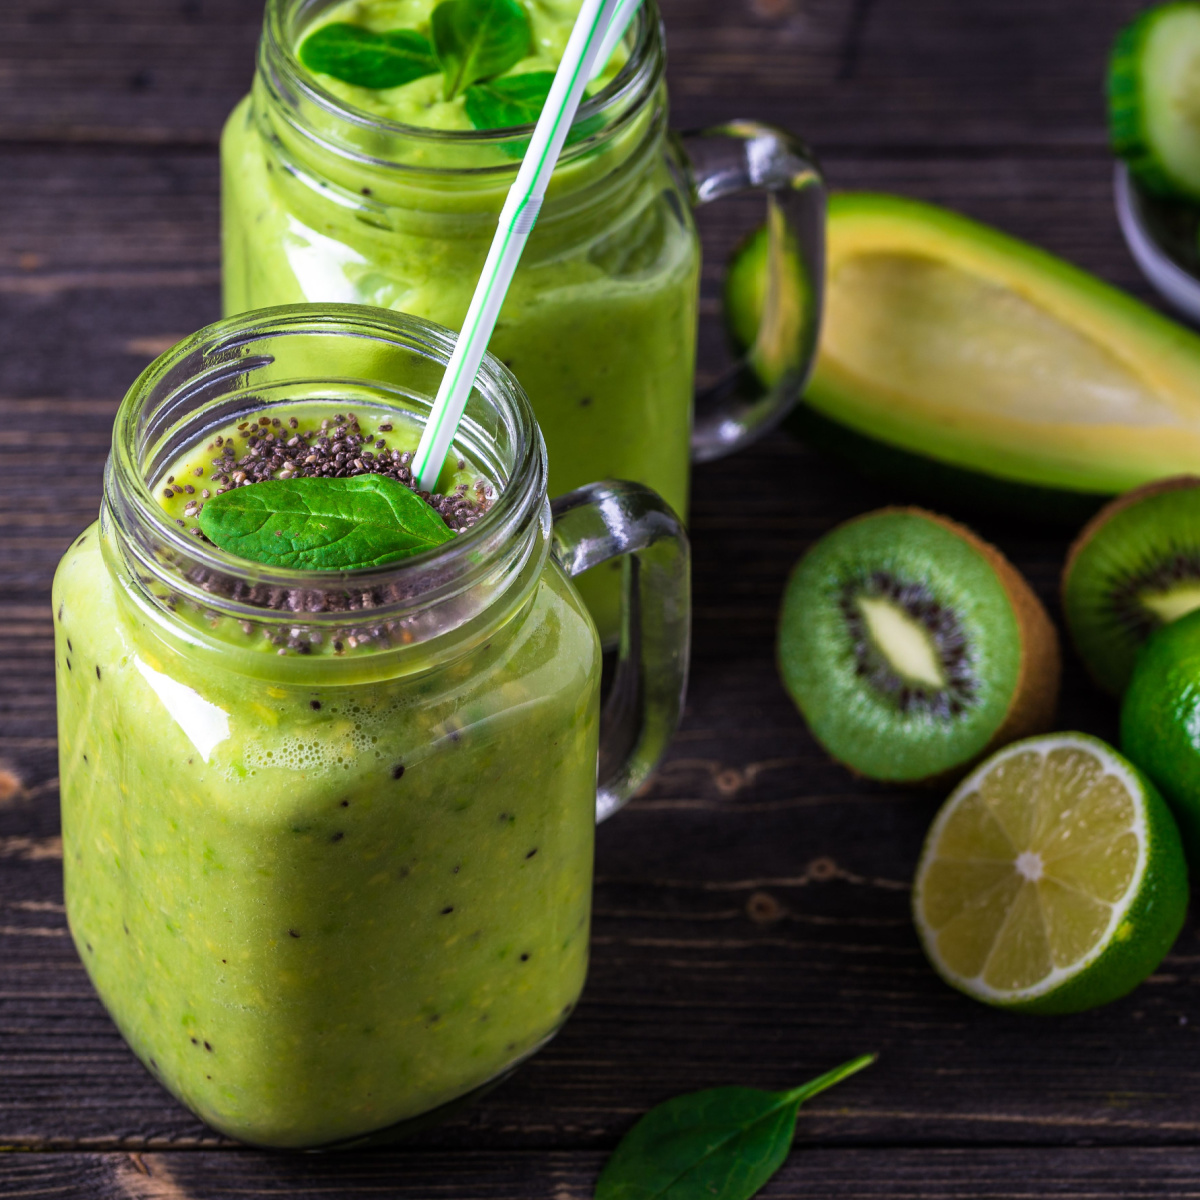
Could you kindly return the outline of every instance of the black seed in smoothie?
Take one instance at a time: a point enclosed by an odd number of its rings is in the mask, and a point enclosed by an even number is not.
[[[83,545],[86,539],[86,535],[79,537],[76,543],[76,547],[79,547]]]
[[[317,700],[310,700],[310,707],[315,711],[319,711],[321,708],[321,702]]]
[[[67,640],[68,650],[73,653],[73,646],[71,640],[68,638]]]
[[[293,929],[289,929],[289,935],[294,938],[300,938],[301,934]]]
[[[204,1045],[205,1049],[209,1052],[213,1052],[213,1048],[209,1042],[205,1040]]]
[[[344,799],[340,801],[340,806],[346,808],[344,807],[349,807],[350,803],[349,799]]]
[[[82,755],[83,760],[85,763],[89,762],[88,758],[89,757],[85,754]]]
[[[393,780],[400,780],[403,776],[405,772],[405,767],[403,763],[399,763],[393,766],[391,773]]]
[[[372,194],[372,190],[369,186],[365,186],[361,188],[361,193],[365,196],[369,196]]]
[[[90,943],[85,943],[87,949],[89,953],[94,953],[92,945]]]
[[[526,859],[532,859],[537,853],[537,846],[528,851],[526,855]]]
[[[73,668],[70,659],[66,659],[66,664],[69,671],[73,671]]]
[[[452,873],[456,875],[460,872],[460,864],[456,864],[452,869]]]
[[[60,623],[63,621],[63,605],[61,602],[58,611],[58,619]]]
[[[453,906],[445,906],[441,911],[441,915],[447,915],[452,914],[454,910]]]
[[[592,403],[592,398],[589,396],[585,396],[580,399],[579,404],[580,407],[589,407]]]
[[[101,669],[98,664],[95,668],[96,677],[100,681],[102,677],[101,673]]]
[[[129,935],[130,933],[127,923],[123,923],[123,928],[126,935]]]
[[[344,837],[344,832],[338,831],[331,835],[330,842],[335,843],[343,839]]]
[[[193,1045],[199,1045],[199,1039],[194,1036],[190,1039]]]
[[[525,962],[529,961],[530,957],[530,953],[527,952],[520,955],[520,961]]]

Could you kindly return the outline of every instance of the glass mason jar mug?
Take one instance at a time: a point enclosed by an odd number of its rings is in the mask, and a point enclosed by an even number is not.
[[[654,488],[679,514],[687,514],[689,458],[712,459],[748,443],[787,413],[807,378],[818,334],[823,286],[824,192],[816,166],[800,142],[778,129],[743,120],[696,133],[668,136],[663,34],[654,0],[647,0],[626,39],[627,62],[607,86],[581,106],[573,143],[566,146],[492,338],[491,349],[522,381],[548,445],[552,497],[598,478],[632,479]],[[530,130],[452,131],[392,123],[334,96],[297,60],[296,45],[335,0],[268,0],[253,91],[230,115],[222,140],[225,312],[303,301],[366,303],[411,313],[459,329]],[[768,202],[768,272],[757,341],[744,357],[693,402],[700,254],[691,208],[750,189],[765,192]],[[606,641],[615,633],[617,594],[608,571],[581,586]]]
[[[677,723],[685,682],[689,620],[687,538],[667,505],[640,485],[597,484],[547,504],[545,451],[526,396],[498,360],[485,360],[453,452],[494,484],[498,495],[482,519],[444,546],[390,566],[342,572],[289,571],[232,558],[171,521],[150,489],[182,452],[241,422],[281,416],[314,402],[418,433],[453,345],[453,333],[416,319],[355,306],[299,306],[249,314],[205,329],[152,364],[131,389],[117,416],[100,520],[71,545],[54,584],[66,905],[74,940],[99,994],[127,1041],[157,1079],[215,1129],[261,1146],[312,1147],[349,1142],[428,1114],[486,1087],[553,1036],[577,1000],[586,974],[594,821],[619,807],[651,771]],[[625,556],[625,629],[610,704],[599,714],[600,649],[596,631],[568,576],[617,555]]]

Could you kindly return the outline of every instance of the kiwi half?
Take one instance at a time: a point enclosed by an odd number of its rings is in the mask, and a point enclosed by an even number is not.
[[[1200,478],[1187,476],[1162,480],[1128,492],[1103,508],[1083,529],[1069,551],[1062,578],[1063,606],[1072,641],[1090,673],[1101,687],[1115,695],[1122,695],[1129,681],[1138,651],[1153,631],[1200,606]]]
[[[1059,641],[1045,610],[1023,578],[996,549],[952,521],[917,508],[888,508],[859,517],[834,529],[811,548],[792,573],[785,592],[779,630],[779,662],[783,681],[817,741],[836,759],[863,777],[896,782],[944,782],[962,773],[983,756],[1014,739],[1050,729],[1056,707],[1060,672]]]

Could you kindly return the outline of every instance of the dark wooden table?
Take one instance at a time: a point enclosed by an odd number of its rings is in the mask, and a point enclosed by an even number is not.
[[[861,1051],[878,1050],[879,1064],[801,1112],[795,1152],[766,1197],[1129,1197],[1200,1193],[1200,942],[1191,923],[1158,973],[1126,1001],[1072,1019],[1038,1020],[995,1013],[947,990],[924,963],[908,917],[909,879],[937,797],[864,785],[824,760],[781,689],[772,663],[775,614],[786,570],[813,539],[841,519],[905,495],[871,484],[781,434],[736,461],[699,469],[694,486],[695,642],[693,683],[685,721],[657,783],[599,834],[592,975],[581,1006],[557,1041],[482,1104],[419,1141],[386,1153],[315,1158],[246,1152],[214,1135],[166,1095],[133,1059],[93,995],[67,935],[61,902],[49,582],[68,539],[95,517],[112,413],[128,384],[154,353],[218,315],[218,132],[250,78],[261,0],[2,0],[0,22],[0,747],[25,789],[0,803],[0,1149],[0,1196],[177,1199],[251,1195],[584,1199],[605,1156],[641,1111],[676,1092],[727,1082],[785,1088]],[[1144,296],[1113,219],[1101,84],[1107,44],[1137,0],[666,0],[675,123],[692,126],[742,114],[794,126],[820,150],[834,186],[895,191],[940,201],[1029,238]],[[1053,607],[1064,533],[991,519],[978,526],[1009,553]],[[1070,662],[1061,725],[1114,735],[1115,711],[1088,689]],[[721,257],[751,213],[734,207],[709,219],[706,320],[713,321]]]

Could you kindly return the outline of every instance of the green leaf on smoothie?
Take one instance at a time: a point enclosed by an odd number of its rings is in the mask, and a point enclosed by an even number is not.
[[[508,128],[536,123],[554,80],[554,73],[549,71],[520,74],[475,84],[466,89],[464,103],[467,115],[476,129],[481,130]]]
[[[748,1200],[758,1192],[785,1161],[791,1145],[800,1104],[871,1064],[877,1056],[868,1054],[848,1062],[796,1089],[779,1093],[736,1087],[719,1088],[683,1095],[659,1105],[644,1116],[623,1139],[600,1174],[594,1200]]]
[[[455,536],[430,506],[403,484],[380,474],[337,478],[300,477],[287,480],[270,480],[232,489],[205,502],[199,516],[200,529],[216,546],[246,559],[274,566],[311,570],[346,570],[392,563],[441,545]]]
[[[412,30],[403,29],[379,33],[349,23],[337,22],[320,27],[302,43],[299,52],[300,61],[311,70],[329,75],[356,86],[374,89],[392,88],[438,72],[441,68],[429,40]]]
[[[532,35],[530,20],[523,6],[515,0],[444,0],[432,12],[431,23],[432,42],[444,76],[444,98],[449,101],[478,81],[500,75],[529,54]]]

